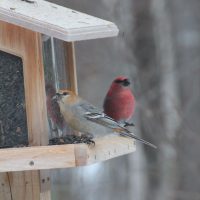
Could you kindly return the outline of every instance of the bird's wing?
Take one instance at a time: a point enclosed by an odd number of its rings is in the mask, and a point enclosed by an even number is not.
[[[119,132],[121,136],[132,138],[133,138],[137,140],[154,148],[158,148],[156,146],[144,140],[139,138],[134,134],[125,128],[113,119],[105,114],[106,113],[101,112],[99,109],[92,105],[87,102],[82,103],[84,104],[80,104],[81,108],[82,109],[83,109],[85,113],[84,116],[86,119],[94,122],[106,127],[110,128],[114,130],[119,130],[116,132]]]
[[[78,106],[80,106],[83,111],[84,109],[84,116],[86,119],[94,122],[109,128],[114,129],[120,128],[119,124],[113,119],[108,116],[96,107],[91,104],[87,103],[89,102],[84,101],[83,103]]]
[[[116,129],[121,128],[118,123],[111,118],[106,115],[103,113],[93,113],[89,112],[85,114],[85,116],[87,119],[102,125],[104,126],[112,129]]]

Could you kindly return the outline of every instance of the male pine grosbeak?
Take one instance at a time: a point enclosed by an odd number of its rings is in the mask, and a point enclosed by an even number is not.
[[[134,124],[132,123],[128,123],[128,122],[133,115],[135,107],[135,99],[133,94],[130,88],[130,82],[128,78],[123,76],[118,76],[120,77],[115,78],[110,87],[104,100],[103,109],[104,107],[104,113],[118,122],[125,126],[130,126]]]
[[[82,132],[82,133],[91,135],[97,137],[106,135],[110,133],[111,132],[115,132],[119,133],[119,135],[126,137],[133,138],[137,140],[154,148],[156,148],[156,146],[144,140],[139,138],[132,133],[121,125],[121,124],[117,122],[113,119],[88,102],[84,100],[70,91],[66,90],[62,90],[58,93],[57,93],[54,99],[56,99],[59,105],[61,113],[62,114],[64,119],[71,128],[78,131]]]

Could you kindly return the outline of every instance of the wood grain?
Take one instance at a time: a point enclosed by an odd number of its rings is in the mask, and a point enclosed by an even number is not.
[[[11,189],[9,181],[8,173],[0,173],[0,199],[3,200],[12,200],[11,193]]]
[[[134,140],[122,137],[112,135],[108,135],[108,136],[96,139],[95,142],[95,146],[90,146],[83,144],[78,144],[74,145],[72,144],[64,145],[29,147],[8,149],[4,149],[0,150],[0,172],[11,171],[33,170],[44,169],[67,168],[72,167],[83,166],[103,161],[119,156],[130,153],[135,151],[136,147],[135,148]]]
[[[65,66],[68,79],[69,84],[69,88],[67,88],[74,92],[76,93],[74,94],[78,94],[78,88],[77,77],[76,66],[75,49],[74,42],[64,42],[64,50],[66,54],[65,59],[66,57],[66,66]]]
[[[21,199],[22,200],[29,199],[33,200],[35,199],[39,199],[38,192],[40,189],[38,182],[38,171],[27,171],[25,172],[20,172],[8,173],[10,186],[11,190],[12,200],[17,200]]]
[[[33,146],[46,145],[48,142],[48,134],[46,103],[44,77],[42,56],[41,45],[41,38],[40,34],[5,22],[0,21],[0,49],[9,53],[22,57],[23,62],[24,82],[25,92],[26,108],[28,131],[29,144]],[[28,200],[48,199],[46,198],[40,198],[42,195],[42,190],[40,193],[40,177],[38,171],[33,172],[14,172],[7,175],[10,187],[11,195],[11,199],[18,200]],[[1,180],[7,176],[4,174],[0,174]],[[0,189],[1,192],[5,190]]]

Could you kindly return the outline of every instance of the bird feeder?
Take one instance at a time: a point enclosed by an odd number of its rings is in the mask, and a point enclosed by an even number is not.
[[[109,135],[95,140],[95,146],[89,146],[85,144],[79,144],[49,145],[49,122],[46,104],[46,85],[50,83],[57,89],[68,88],[78,94],[74,42],[77,41],[109,37],[117,36],[118,32],[116,25],[110,22],[41,0],[1,0],[0,3],[0,148],[0,200],[27,200],[50,199],[50,178],[49,169],[74,167],[87,165],[106,160],[135,151],[135,145],[132,139]],[[19,144],[27,144],[28,147],[24,146]]]

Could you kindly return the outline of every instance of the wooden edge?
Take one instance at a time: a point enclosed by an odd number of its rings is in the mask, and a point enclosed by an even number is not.
[[[57,24],[53,24],[49,22],[45,22],[45,21],[33,18],[34,17],[26,16],[25,14],[21,14],[10,9],[11,10],[7,10],[4,8],[0,8],[0,20],[19,26],[29,29],[33,31],[49,35],[56,38],[66,41],[70,42],[75,41],[87,40],[94,39],[110,37],[114,37],[118,35],[119,31],[118,27],[113,23],[108,21],[102,20],[106,23],[104,23],[97,25],[90,26],[78,27],[74,28],[62,27]],[[37,9],[34,4],[28,4],[28,5],[33,7],[31,12],[34,12],[34,9]],[[48,18],[48,15],[45,16]],[[38,14],[37,12],[34,13]],[[62,18],[59,19],[62,20]],[[102,19],[97,19],[100,20]]]
[[[68,79],[68,83],[70,84],[69,87],[69,89],[73,91],[76,94],[78,94],[78,88],[77,77],[76,66],[75,49],[74,42],[64,42],[64,50],[66,54],[66,71]]]
[[[108,136],[96,139],[95,142],[95,146],[89,146],[85,144],[75,144],[47,146],[27,147],[20,148],[0,149],[0,172],[14,171],[37,170],[46,169],[65,168],[81,166],[92,164],[110,159],[119,156],[133,152],[136,150],[136,147],[133,139],[130,139],[112,135],[108,135]]]

